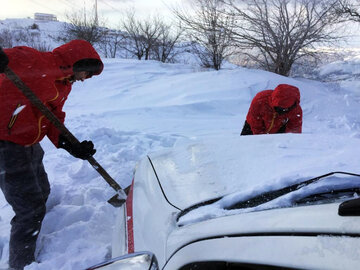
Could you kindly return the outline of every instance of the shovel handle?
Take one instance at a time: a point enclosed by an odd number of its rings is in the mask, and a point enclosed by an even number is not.
[[[40,110],[43,115],[73,144],[79,144],[80,142],[50,110],[45,106],[42,102],[33,92],[30,88],[26,86],[24,82],[7,66],[4,71],[5,74],[14,84],[29,100],[36,108]],[[92,166],[116,192],[123,193],[123,191],[119,184],[114,180],[96,160],[92,157],[87,159]]]

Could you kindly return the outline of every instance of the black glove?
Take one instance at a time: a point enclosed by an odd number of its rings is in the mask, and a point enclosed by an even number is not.
[[[4,73],[4,71],[9,62],[9,60],[7,56],[4,52],[0,46],[0,73]]]
[[[65,136],[61,135],[59,136],[58,147],[62,148],[69,152],[72,156],[85,160],[86,160],[95,154],[96,150],[94,148],[94,144],[90,141],[83,141],[80,143],[76,144],[72,144]]]

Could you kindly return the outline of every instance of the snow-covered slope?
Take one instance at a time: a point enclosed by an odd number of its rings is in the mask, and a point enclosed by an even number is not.
[[[303,132],[307,134],[321,134],[342,136],[345,140],[349,138],[360,138],[360,127],[358,114],[359,102],[356,85],[360,82],[353,80],[353,86],[345,90],[334,84],[326,84],[315,81],[290,79],[263,71],[238,68],[220,71],[202,70],[187,65],[163,64],[157,62],[113,59],[105,61],[104,73],[82,83],[76,83],[64,109],[67,113],[66,125],[80,140],[87,139],[93,140],[97,149],[95,157],[104,168],[124,187],[129,185],[136,162],[150,152],[171,147],[176,143],[180,144],[182,140],[188,140],[206,138],[210,136],[239,136],[251,100],[258,91],[273,88],[280,83],[294,84],[300,88],[302,97],[301,102],[304,113]],[[48,209],[38,243],[38,263],[34,263],[26,269],[80,269],[103,260],[110,252],[111,235],[114,222],[114,209],[105,201],[115,193],[87,162],[73,158],[65,151],[56,149],[46,138],[42,143],[46,153],[44,161],[52,187],[52,191],[47,205]],[[13,213],[1,194],[0,199],[0,245],[1,255],[0,266],[4,267],[7,263],[10,220]],[[304,145],[303,151],[312,151]]]
[[[20,32],[22,37],[28,35],[34,40],[32,42],[28,42],[20,41],[13,40],[12,46],[23,45],[33,46],[31,43],[44,46],[49,50],[51,50],[58,46],[60,46],[62,43],[58,38],[64,26],[65,22],[53,21],[40,21],[28,18],[29,19],[10,19],[0,20],[0,34],[3,31],[9,30],[13,36],[17,36]],[[35,25],[36,29],[32,29]]]

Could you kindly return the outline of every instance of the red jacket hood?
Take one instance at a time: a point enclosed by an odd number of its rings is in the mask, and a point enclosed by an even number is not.
[[[287,108],[291,107],[296,102],[298,105],[300,102],[300,92],[298,88],[294,86],[286,84],[280,84],[275,88],[270,97],[270,103],[272,107],[276,107]]]
[[[73,75],[73,68],[75,64],[79,61],[87,59],[91,59],[98,60],[98,64],[96,70],[92,75],[98,75],[102,72],[103,68],[103,64],[99,55],[98,54],[89,42],[82,40],[73,40],[59,47],[55,48],[52,52],[60,68],[63,72],[65,76]]]

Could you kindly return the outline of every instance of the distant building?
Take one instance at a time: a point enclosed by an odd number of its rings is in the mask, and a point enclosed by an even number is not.
[[[38,21],[57,21],[57,17],[56,16],[52,14],[40,13],[34,13],[34,19]]]

